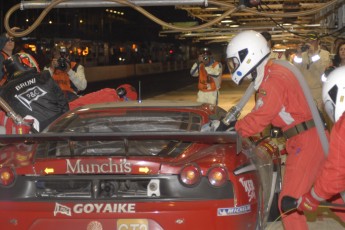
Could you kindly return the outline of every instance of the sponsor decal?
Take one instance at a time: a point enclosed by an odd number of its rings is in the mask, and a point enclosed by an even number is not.
[[[15,89],[18,91],[23,88],[26,87],[30,86],[31,85],[36,83],[36,79],[34,78],[31,79],[25,82],[23,82],[15,86]]]
[[[264,145],[266,148],[272,152],[275,150],[273,148],[270,144],[266,143],[264,144]]]
[[[121,160],[117,162],[113,162],[112,158],[108,158],[107,162],[98,163],[94,163],[86,162],[80,159],[73,161],[69,159],[66,159],[66,167],[67,165],[66,173],[74,173],[78,174],[85,173],[89,174],[92,173],[128,173],[132,172],[132,168],[130,163],[125,160]]]
[[[137,211],[135,210],[136,206],[135,203],[79,203],[72,206],[74,207],[70,207],[57,203],[55,203],[54,216],[55,216],[59,213],[64,215],[71,216],[74,214],[80,214],[101,213],[134,213]]]
[[[88,224],[86,229],[89,230],[103,230],[103,228],[102,224],[98,221],[92,221]]]
[[[217,216],[225,216],[238,215],[247,213],[251,212],[251,207],[249,204],[247,205],[236,207],[222,208],[218,208],[217,212]]]
[[[260,97],[259,97],[256,102],[255,105],[255,110],[257,110],[264,105],[263,99]]]
[[[247,193],[249,200],[250,203],[253,199],[256,199],[255,191],[255,187],[253,182],[250,178],[250,180],[244,180],[243,176],[242,178],[239,179],[239,180]]]
[[[32,111],[31,104],[33,101],[38,100],[38,99],[46,94],[47,94],[47,92],[37,86],[36,86],[26,90],[26,91],[20,94],[14,96],[21,102],[21,103],[31,111]]]
[[[54,216],[55,216],[59,213],[65,215],[70,216],[72,215],[71,208],[68,207],[58,203],[55,203]]]

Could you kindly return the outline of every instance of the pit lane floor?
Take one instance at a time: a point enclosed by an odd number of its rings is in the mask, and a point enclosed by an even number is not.
[[[324,208],[320,208],[316,213],[312,213],[307,215],[309,229],[314,230],[322,230],[326,229],[339,230],[345,230],[345,224],[328,209]],[[241,97],[244,93],[249,83],[244,83],[240,86],[236,86],[231,80],[227,74],[224,74],[223,77],[222,87],[220,91],[219,106],[227,110],[228,110],[239,101]],[[161,94],[157,96],[150,97],[150,99],[157,100],[167,100],[190,101],[196,101],[197,89],[197,84],[192,84],[176,90]],[[266,230],[284,230],[282,223],[279,219],[278,221],[268,223]],[[243,109],[240,117],[241,117],[248,113],[253,107],[255,102],[254,95]]]

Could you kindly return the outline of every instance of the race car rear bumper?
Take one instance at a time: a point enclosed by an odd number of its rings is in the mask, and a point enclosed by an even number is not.
[[[147,202],[125,203],[95,203],[55,202],[0,202],[0,225],[5,229],[15,229],[54,230],[61,229],[66,230],[70,229],[77,230],[83,229],[104,230],[108,229],[117,230],[138,230],[155,229],[153,230],[170,229],[176,230],[183,229],[217,229],[221,230],[226,229],[255,229],[258,215],[257,212],[258,208],[257,203],[234,205],[233,200],[209,200],[211,201]]]

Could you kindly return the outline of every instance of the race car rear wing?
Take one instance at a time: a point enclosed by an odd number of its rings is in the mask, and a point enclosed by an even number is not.
[[[102,141],[113,141],[120,140],[124,141],[129,140],[176,140],[180,141],[189,142],[209,144],[219,144],[236,143],[237,153],[241,151],[242,143],[240,136],[234,131],[230,131],[228,132],[125,132],[103,133],[54,133],[50,132],[48,133],[28,134],[18,135],[20,134],[6,135],[0,135],[0,143],[3,144],[19,143],[34,144],[43,142],[72,141],[91,141],[95,140]]]

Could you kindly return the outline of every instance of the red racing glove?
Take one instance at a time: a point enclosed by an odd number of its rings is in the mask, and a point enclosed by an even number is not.
[[[313,197],[312,192],[312,190],[311,190],[303,195],[298,199],[297,210],[302,211],[308,211],[312,212],[316,211],[320,202],[320,201]]]

